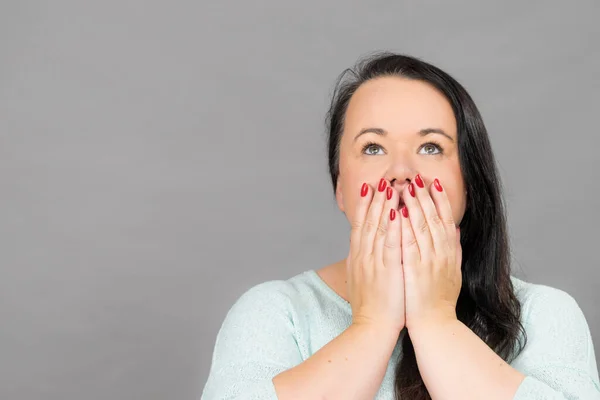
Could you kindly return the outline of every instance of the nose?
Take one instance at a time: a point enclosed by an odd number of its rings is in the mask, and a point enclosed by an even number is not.
[[[396,190],[401,193],[417,173],[416,169],[408,157],[399,157],[392,160],[391,161],[386,172],[385,178],[389,181],[391,186]]]

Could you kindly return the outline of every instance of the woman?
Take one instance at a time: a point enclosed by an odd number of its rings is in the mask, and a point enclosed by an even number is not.
[[[584,315],[571,295],[558,289],[524,282],[511,275],[509,250],[500,182],[486,129],[477,108],[464,88],[448,74],[429,64],[407,56],[385,53],[361,61],[350,75],[342,74],[328,114],[329,142],[329,166],[336,202],[351,224],[349,257],[319,270],[308,270],[285,281],[272,281],[257,285],[242,295],[228,313],[216,339],[211,368],[201,399],[505,399],[600,399],[600,384],[590,332]]]

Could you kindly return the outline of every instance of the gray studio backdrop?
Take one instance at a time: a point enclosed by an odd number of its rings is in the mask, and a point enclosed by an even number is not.
[[[346,256],[347,222],[335,206],[327,173],[323,120],[336,76],[362,55],[377,50],[401,51],[426,59],[453,74],[472,93],[487,123],[505,186],[516,276],[565,290],[578,301],[588,320],[600,355],[599,183],[600,31],[598,1],[552,2],[410,1],[252,1],[3,1],[0,5],[0,394],[2,400],[198,399],[207,378],[215,337],[228,309],[245,290],[265,280],[286,279],[307,269],[318,268]]]

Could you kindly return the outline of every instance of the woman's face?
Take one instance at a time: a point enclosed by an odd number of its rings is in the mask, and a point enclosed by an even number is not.
[[[457,226],[460,222],[465,212],[466,198],[463,179],[459,163],[456,121],[450,104],[442,94],[425,82],[396,77],[381,77],[366,82],[359,87],[349,102],[340,144],[340,169],[336,193],[337,204],[351,222],[359,198],[361,185],[366,182],[376,189],[381,178],[386,178],[402,194],[407,184],[419,173],[428,187],[437,177],[447,193]]]

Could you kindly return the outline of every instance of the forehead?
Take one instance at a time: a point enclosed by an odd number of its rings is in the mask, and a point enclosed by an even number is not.
[[[373,127],[382,128],[393,133],[413,133],[426,128],[442,128],[450,135],[456,138],[456,120],[450,104],[443,94],[429,84],[422,81],[412,80],[400,77],[381,77],[366,82],[359,87],[350,100],[345,118],[345,129],[351,133],[367,127]]]

